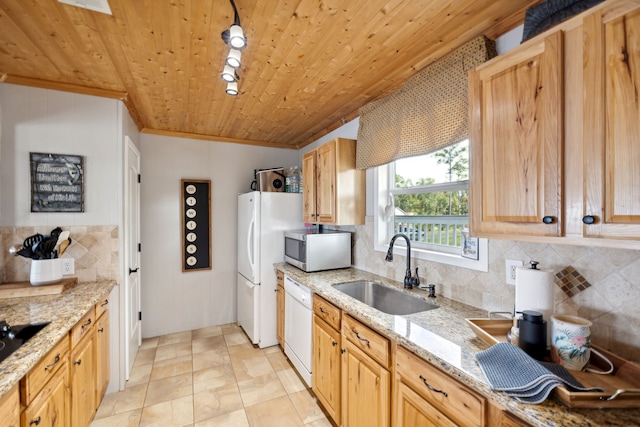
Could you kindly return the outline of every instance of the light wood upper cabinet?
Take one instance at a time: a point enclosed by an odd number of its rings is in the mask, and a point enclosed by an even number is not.
[[[303,177],[303,220],[309,223],[343,225],[364,224],[365,204],[365,171],[355,169],[355,147],[356,141],[342,138],[337,138],[305,154],[302,159]]]
[[[558,236],[562,234],[562,215],[563,85],[563,45],[562,32],[558,31],[514,50],[471,71],[469,77],[469,99],[471,107],[470,125],[472,146],[471,181],[471,230],[478,235],[498,234]]]
[[[584,86],[585,102],[584,113],[585,203],[584,208],[585,222],[583,230],[584,236],[640,240],[640,102],[638,96],[640,89],[640,31],[640,6],[634,5],[627,10],[599,11],[588,16],[584,21]],[[589,216],[593,217],[594,223],[588,224]]]

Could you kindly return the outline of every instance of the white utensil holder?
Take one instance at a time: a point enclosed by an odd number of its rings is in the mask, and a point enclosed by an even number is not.
[[[56,258],[54,259],[32,260],[30,274],[30,281],[31,285],[35,286],[51,284],[59,282],[62,280],[62,262],[61,258]]]

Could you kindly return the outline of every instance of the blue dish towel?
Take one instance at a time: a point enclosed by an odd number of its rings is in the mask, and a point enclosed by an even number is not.
[[[573,391],[604,391],[597,387],[588,388],[579,383],[564,367],[556,364],[536,361],[520,348],[510,343],[499,343],[482,352],[476,354],[476,359],[487,381],[493,390],[500,391],[524,403],[538,404],[544,401],[555,387],[564,386]]]

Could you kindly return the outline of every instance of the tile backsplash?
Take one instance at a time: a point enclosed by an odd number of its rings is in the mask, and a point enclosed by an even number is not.
[[[592,285],[570,298],[558,286],[555,290],[555,312],[581,316],[593,321],[592,342],[630,360],[640,361],[640,268],[640,251],[582,246],[540,244],[501,240],[490,240],[489,245],[489,269],[487,273],[412,258],[412,264],[420,268],[421,283],[436,283],[436,293],[467,304],[490,311],[513,311],[516,287],[506,284],[505,259],[523,260],[526,266],[531,259],[539,262],[539,268],[557,273],[568,267],[573,267]],[[354,267],[402,282],[405,273],[406,261],[405,256],[394,256],[394,262],[384,262],[385,254],[374,250],[373,217],[367,217],[365,225],[344,228],[355,232]]]
[[[98,280],[112,280],[119,281],[119,242],[118,227],[114,225],[104,226],[82,226],[60,227],[64,230],[69,230],[72,242],[64,253],[63,258],[69,257],[74,259],[75,275],[79,282],[92,282]],[[29,281],[31,260],[20,256],[10,256],[7,249],[14,245],[21,245],[25,238],[37,233],[48,235],[53,227],[47,226],[39,226],[35,227],[0,227],[0,283],[5,283]]]

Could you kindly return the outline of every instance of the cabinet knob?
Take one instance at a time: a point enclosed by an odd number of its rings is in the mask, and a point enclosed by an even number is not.
[[[337,346],[337,342],[336,341],[332,341],[332,346],[335,346],[333,347]]]
[[[39,415],[36,419],[32,419],[29,424],[30,425],[34,425],[32,424],[39,425],[41,421],[41,417]]]
[[[544,224],[553,224],[555,222],[555,218],[552,216],[544,216],[542,220]]]
[[[582,220],[583,223],[588,225],[593,224],[596,222],[596,218],[594,216],[590,215],[587,215],[583,217]]]

